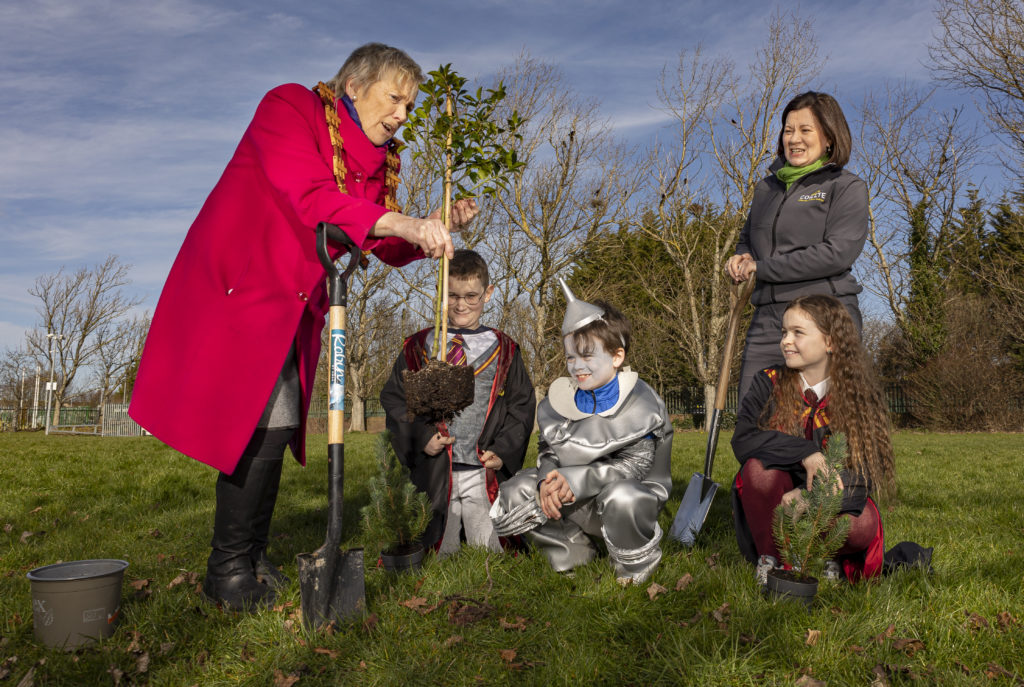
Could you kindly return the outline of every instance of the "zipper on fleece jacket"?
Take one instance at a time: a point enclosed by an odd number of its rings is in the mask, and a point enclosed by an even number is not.
[[[771,251],[769,257],[774,257],[776,250],[776,226],[783,207],[793,191],[806,179],[830,167],[833,163],[827,163],[820,168],[795,180],[786,190],[774,216],[771,231]],[[775,303],[776,301],[774,287],[774,283],[769,283],[770,302]],[[834,285],[832,289],[834,295],[835,293]]]

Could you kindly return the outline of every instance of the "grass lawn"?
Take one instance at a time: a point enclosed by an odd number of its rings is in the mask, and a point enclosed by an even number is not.
[[[326,494],[325,436],[310,437],[310,468],[287,461],[269,551],[293,580],[277,609],[253,615],[228,615],[204,603],[196,591],[205,566],[212,523],[214,472],[149,438],[122,439],[6,433],[0,443],[0,683],[13,685],[389,685],[794,685],[886,685],[909,684],[976,685],[1024,684],[1024,516],[1020,488],[1024,462],[1021,435],[991,434],[951,435],[900,433],[896,439],[899,500],[882,506],[888,546],[904,539],[935,547],[933,576],[914,570],[866,584],[823,587],[811,613],[794,604],[765,601],[753,581],[753,568],[740,558],[732,531],[728,494],[722,488],[696,547],[687,550],[666,539],[664,560],[652,579],[666,591],[618,587],[606,559],[599,559],[568,577],[553,573],[539,554],[504,556],[469,550],[442,562],[429,555],[420,573],[396,577],[371,567],[367,572],[368,617],[329,635],[306,633],[296,612],[300,602],[294,555],[316,549],[323,542]],[[122,558],[129,561],[120,628],[102,644],[73,653],[48,650],[34,644],[28,570],[41,565],[84,558]],[[364,503],[375,435],[346,436],[345,533],[349,546],[359,545],[358,508]],[[692,472],[702,469],[704,434],[686,431],[675,436],[673,471],[676,487],[660,522],[666,531]],[[726,486],[736,466],[723,434],[715,476]]]

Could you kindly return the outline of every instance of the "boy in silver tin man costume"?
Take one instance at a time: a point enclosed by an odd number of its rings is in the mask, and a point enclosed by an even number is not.
[[[591,561],[598,553],[589,535],[602,536],[620,584],[641,583],[649,577],[661,560],[661,529],[656,519],[671,490],[670,466],[672,427],[663,400],[628,367],[623,367],[630,340],[630,324],[620,312],[600,301],[593,305],[576,299],[564,281],[560,280],[568,302],[562,328],[569,377],[556,379],[538,410],[538,467],[522,470],[503,484],[489,514],[500,536],[522,534],[544,552],[555,571],[567,571]]]

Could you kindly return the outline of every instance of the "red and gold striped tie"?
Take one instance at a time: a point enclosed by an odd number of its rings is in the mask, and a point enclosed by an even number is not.
[[[448,345],[446,356],[446,360],[449,364],[457,366],[465,366],[467,362],[466,354],[464,348],[465,341],[462,335],[456,333],[452,338]]]

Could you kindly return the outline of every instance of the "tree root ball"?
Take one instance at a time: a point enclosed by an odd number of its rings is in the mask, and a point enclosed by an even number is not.
[[[433,423],[450,421],[456,413],[472,404],[474,397],[474,369],[469,366],[457,366],[441,361],[431,360],[422,368],[415,371],[406,370],[402,372],[409,417],[420,416]]]

